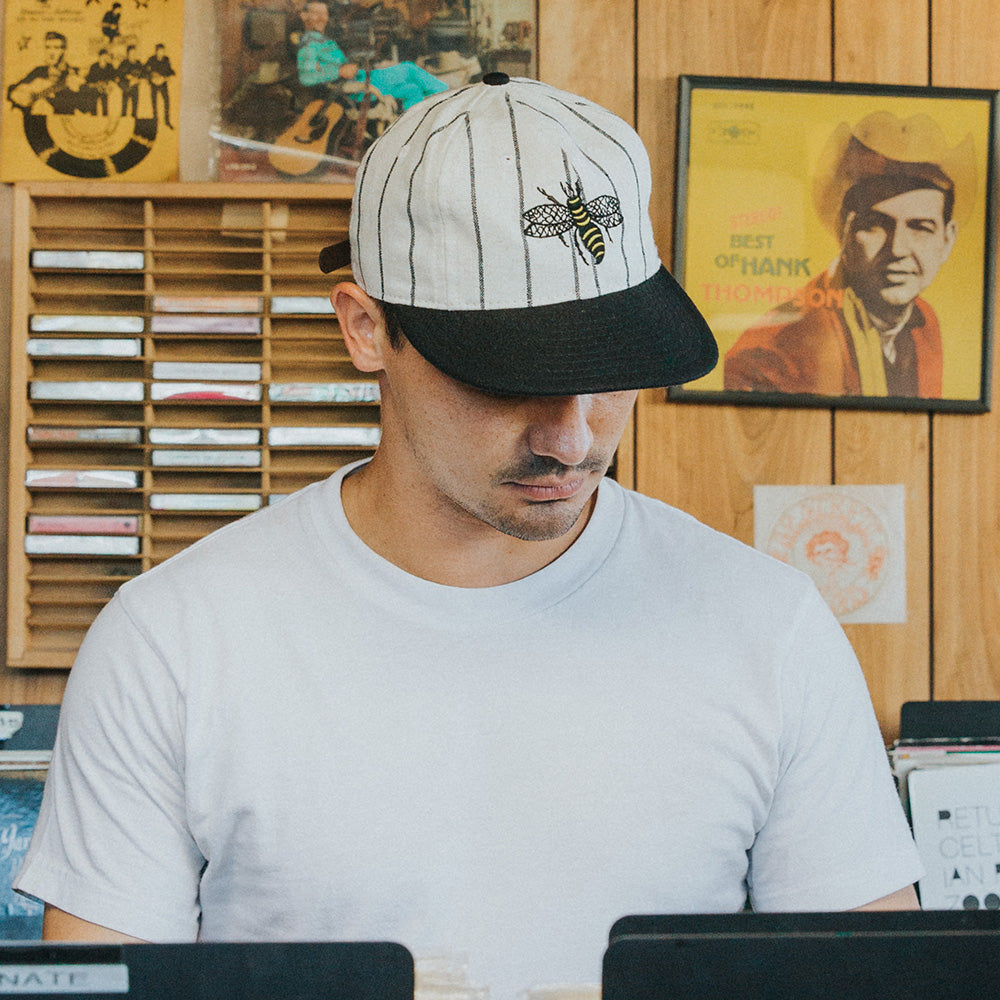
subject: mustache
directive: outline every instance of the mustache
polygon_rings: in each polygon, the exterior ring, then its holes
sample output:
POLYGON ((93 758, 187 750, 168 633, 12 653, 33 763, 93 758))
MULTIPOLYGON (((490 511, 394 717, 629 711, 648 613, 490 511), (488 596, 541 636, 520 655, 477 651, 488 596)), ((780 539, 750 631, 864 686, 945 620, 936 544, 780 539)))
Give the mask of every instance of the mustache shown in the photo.
POLYGON ((601 455, 589 456, 579 464, 567 465, 550 456, 532 454, 500 470, 497 477, 501 481, 522 481, 553 476, 564 477, 574 473, 585 473, 595 471, 605 472, 610 462, 601 455))

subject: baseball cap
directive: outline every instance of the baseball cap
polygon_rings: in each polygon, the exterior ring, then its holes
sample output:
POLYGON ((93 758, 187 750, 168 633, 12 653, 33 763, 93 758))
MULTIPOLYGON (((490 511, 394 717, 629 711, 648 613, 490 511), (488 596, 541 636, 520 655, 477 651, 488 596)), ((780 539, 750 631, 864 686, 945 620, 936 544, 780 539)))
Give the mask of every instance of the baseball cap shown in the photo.
POLYGON ((408 339, 428 362, 455 379, 486 391, 521 395, 573 395, 680 384, 702 376, 715 366, 719 352, 709 327, 689 297, 660 262, 648 212, 651 184, 648 156, 635 130, 613 113, 585 99, 534 80, 489 73, 478 83, 430 97, 406 111, 368 148, 356 175, 348 244, 335 244, 321 251, 320 266, 326 272, 351 264, 355 282, 372 297, 392 304, 408 339))

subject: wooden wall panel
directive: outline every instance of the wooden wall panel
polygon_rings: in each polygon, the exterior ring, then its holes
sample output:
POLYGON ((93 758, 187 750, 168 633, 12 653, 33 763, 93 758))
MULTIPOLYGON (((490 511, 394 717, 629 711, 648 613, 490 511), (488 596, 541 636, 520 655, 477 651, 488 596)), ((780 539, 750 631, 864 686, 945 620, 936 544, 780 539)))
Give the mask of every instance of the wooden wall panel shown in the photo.
POLYGON ((600 103, 629 122, 634 122, 636 17, 634 0, 602 0, 598 3, 581 0, 541 0, 538 4, 539 77, 546 82, 600 103))
MULTIPOLYGON (((933 439, 934 664, 932 693, 939 699, 1000 699, 1000 492, 1000 353, 994 351, 993 412, 977 416, 951 415, 934 417, 933 439)), ((997 47, 997 5, 985 0, 934 0, 932 11, 932 81, 935 85, 1000 88, 1000 51, 997 47)))
MULTIPOLYGON (((824 79, 830 76, 830 8, 813 0, 639 0, 638 71, 638 128, 651 154, 654 183, 653 221, 662 258, 670 263, 676 120, 677 75, 687 74, 824 79)), ((831 419, 828 411, 669 403, 661 389, 643 392, 637 410, 637 488, 683 508, 714 527, 752 542, 752 488, 755 483, 829 483, 831 475, 831 419)))
MULTIPOLYGON (((845 629, 861 661, 884 734, 890 739, 897 735, 900 705, 907 700, 927 699, 930 690, 930 540, 928 527, 930 506, 930 416, 919 414, 838 411, 834 417, 835 482, 839 484, 904 484, 906 491, 907 620, 904 624, 848 625, 845 629)), ((928 84, 928 35, 927 0, 884 0, 876 5, 869 0, 836 0, 834 7, 834 77, 837 81, 921 85, 928 84)))

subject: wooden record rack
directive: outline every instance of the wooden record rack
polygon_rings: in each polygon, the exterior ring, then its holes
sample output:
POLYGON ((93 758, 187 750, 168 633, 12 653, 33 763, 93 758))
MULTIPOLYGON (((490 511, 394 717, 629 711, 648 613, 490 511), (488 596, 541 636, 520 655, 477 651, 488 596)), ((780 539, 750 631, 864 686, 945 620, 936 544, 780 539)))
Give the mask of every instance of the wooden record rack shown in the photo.
POLYGON ((338 275, 322 275, 316 257, 324 244, 346 236, 352 187, 302 184, 151 184, 25 183, 15 189, 11 358, 8 622, 8 664, 20 668, 68 668, 89 625, 120 584, 166 559, 218 527, 270 503, 372 452, 379 436, 378 388, 351 365, 327 297, 338 275))

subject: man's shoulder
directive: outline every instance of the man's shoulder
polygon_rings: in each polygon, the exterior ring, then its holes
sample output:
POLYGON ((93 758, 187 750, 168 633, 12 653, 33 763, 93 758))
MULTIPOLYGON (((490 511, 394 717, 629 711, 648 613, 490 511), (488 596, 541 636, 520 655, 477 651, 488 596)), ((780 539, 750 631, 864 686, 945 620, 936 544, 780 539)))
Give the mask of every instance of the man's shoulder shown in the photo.
POLYGON ((654 607, 665 622, 681 608, 690 628, 710 628, 731 636, 755 636, 754 642, 765 641, 786 629, 794 609, 816 603, 815 585, 806 573, 670 505, 636 493, 626 492, 626 509, 620 538, 610 561, 631 601, 645 615, 654 607))
POLYGON ((703 566, 712 574, 725 567, 734 572, 738 570, 789 581, 793 586, 800 587, 809 579, 798 570, 740 540, 732 535, 706 524, 691 514, 667 503, 632 490, 622 488, 626 506, 622 543, 636 546, 638 551, 647 553, 649 559, 660 560, 668 551, 673 559, 686 559, 686 565, 703 566))
POLYGON ((314 490, 321 488, 321 483, 309 488, 219 528, 158 565, 123 585, 119 593, 128 599, 148 602, 152 595, 211 593, 214 589, 246 585, 252 581, 275 580, 290 569, 290 562, 304 551, 316 551, 309 538, 307 508, 314 490))

